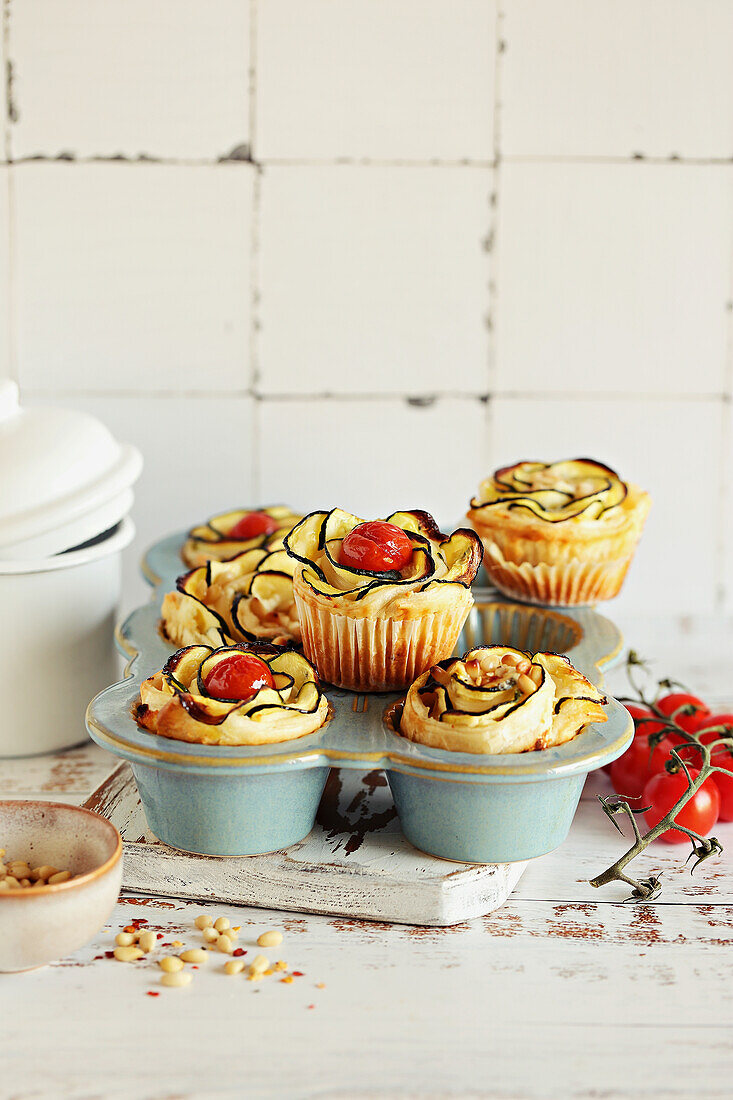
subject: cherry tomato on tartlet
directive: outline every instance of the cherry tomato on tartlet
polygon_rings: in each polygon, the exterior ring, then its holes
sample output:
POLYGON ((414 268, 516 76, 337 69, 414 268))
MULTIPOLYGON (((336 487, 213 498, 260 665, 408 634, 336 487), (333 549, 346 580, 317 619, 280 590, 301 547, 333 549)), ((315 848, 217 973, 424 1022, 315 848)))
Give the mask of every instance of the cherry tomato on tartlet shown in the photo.
POLYGON ((278 523, 273 517, 262 511, 253 511, 242 517, 228 533, 227 538, 244 541, 254 538, 274 533, 278 528, 278 523))
POLYGON ((692 732, 697 722, 705 715, 710 713, 709 708, 701 699, 688 693, 675 692, 663 696, 656 701, 656 706, 665 716, 672 717, 676 723, 688 732, 692 732), (675 715, 675 712, 686 707, 695 708, 691 713, 680 713, 675 715))
POLYGON ((230 701, 246 701, 263 687, 273 687, 274 683, 271 671, 267 664, 254 654, 244 653, 233 653, 218 662, 205 678, 204 685, 206 692, 214 698, 230 701))
POLYGON ((385 521, 367 521, 356 526, 342 541, 339 556, 339 565, 368 572, 384 572, 403 569, 410 561, 413 551, 413 545, 405 531, 401 528, 385 521))
MULTIPOLYGON (((683 770, 672 774, 664 771, 652 776, 643 789, 643 805, 650 807, 643 812, 648 828, 653 828, 674 806, 688 788, 688 781, 683 770)), ((678 824, 702 836, 708 835, 719 818, 720 795, 717 787, 711 778, 706 780, 690 800, 681 808, 675 819, 678 824)), ((661 834, 660 839, 668 843, 689 843, 689 837, 673 828, 661 834)), ((690 775, 694 780, 700 773, 690 767, 690 775)))

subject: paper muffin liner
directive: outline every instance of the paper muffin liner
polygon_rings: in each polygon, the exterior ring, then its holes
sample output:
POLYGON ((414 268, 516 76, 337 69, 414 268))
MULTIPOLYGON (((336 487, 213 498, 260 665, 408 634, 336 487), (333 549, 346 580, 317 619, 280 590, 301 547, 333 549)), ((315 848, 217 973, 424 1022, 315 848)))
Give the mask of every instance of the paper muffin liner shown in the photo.
POLYGON ((571 561, 551 565, 544 562, 534 565, 526 561, 519 564, 504 560, 494 543, 487 543, 484 566, 491 582, 505 595, 525 601, 561 606, 586 605, 613 598, 620 590, 633 555, 620 559, 597 562, 571 561))
POLYGON ((301 627, 305 655, 315 666, 321 678, 339 687, 360 692, 377 692, 405 688, 433 664, 451 656, 473 601, 469 590, 461 588, 458 597, 449 608, 405 618, 394 618, 384 615, 373 618, 366 617, 360 607, 359 614, 349 614, 349 604, 335 606, 296 584, 295 596, 301 627))
POLYGON ((505 594, 519 599, 561 606, 588 604, 610 599, 618 594, 640 538, 649 507, 648 498, 644 498, 623 521, 612 529, 586 524, 571 526, 565 524, 551 525, 520 524, 497 513, 488 522, 486 515, 469 514, 485 548, 483 564, 490 581, 505 594))

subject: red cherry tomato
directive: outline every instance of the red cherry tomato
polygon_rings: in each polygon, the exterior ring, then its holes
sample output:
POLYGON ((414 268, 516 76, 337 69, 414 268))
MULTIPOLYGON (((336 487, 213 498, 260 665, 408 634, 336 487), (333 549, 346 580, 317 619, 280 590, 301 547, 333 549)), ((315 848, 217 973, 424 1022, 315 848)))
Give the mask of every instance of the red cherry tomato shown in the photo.
POLYGON ((253 511, 242 517, 229 531, 227 537, 236 540, 247 540, 264 535, 270 535, 278 529, 278 523, 273 517, 264 512, 258 511, 253 511))
MULTIPOLYGON (((719 818, 723 821, 733 821, 733 741, 730 749, 722 745, 714 751, 712 761, 715 765, 726 769, 725 773, 715 773, 711 777, 718 789, 720 796, 720 807, 719 818)), ((707 715, 704 719, 700 719, 698 726, 695 731, 703 743, 710 743, 724 736, 724 731, 713 732, 712 727, 722 726, 727 727, 726 731, 733 735, 733 714, 729 713, 707 715)))
POLYGON ((651 711, 645 707, 633 704, 630 704, 625 706, 634 721, 635 725, 640 718, 649 718, 653 717, 651 711))
POLYGON ((694 713, 688 714, 679 714, 674 718, 675 722, 688 732, 693 730, 697 721, 703 716, 710 713, 709 709, 705 703, 696 696, 685 693, 670 693, 660 698, 656 705, 663 714, 670 717, 681 707, 690 706, 695 708, 694 713))
MULTIPOLYGON (((642 736, 647 737, 652 733, 657 732, 665 727, 660 723, 649 709, 645 707, 629 703, 626 707, 634 722, 635 737, 642 736)), ((604 765, 602 770, 610 775, 612 773, 613 763, 608 765, 604 765)))
POLYGON ((728 735, 733 738, 733 713, 706 713, 708 714, 694 716, 696 720, 692 730, 695 734, 703 734, 700 738, 703 743, 709 743, 722 737, 728 735), (719 731, 718 733, 704 732, 718 726, 727 727, 725 731, 719 731))
POLYGON ((338 560, 344 566, 370 572, 382 572, 402 569, 410 561, 413 551, 412 543, 404 530, 392 524, 381 521, 370 521, 358 525, 343 539, 338 560))
MULTIPOLYGON (((647 824, 650 828, 656 825, 672 808, 687 788, 688 784, 685 774, 681 771, 673 775, 663 772, 651 777, 643 789, 643 802, 650 807, 644 815, 647 824)), ((707 779, 687 804, 680 810, 675 819, 677 823, 703 836, 708 835, 719 818, 720 798, 718 789, 711 779, 707 779)), ((659 838, 668 843, 677 843, 690 842, 686 835, 670 828, 659 838)), ((690 768, 690 774, 694 780, 699 773, 690 768)))
POLYGON ((649 740, 646 734, 638 733, 621 757, 611 763, 611 781, 615 792, 629 799, 638 799, 641 795, 648 779, 659 771, 663 771, 675 742, 664 736, 654 748, 649 746, 649 740))
POLYGON ((225 700, 248 700, 262 687, 273 687, 274 683, 271 671, 266 663, 254 655, 245 653, 233 653, 218 662, 205 678, 204 686, 209 696, 225 700))

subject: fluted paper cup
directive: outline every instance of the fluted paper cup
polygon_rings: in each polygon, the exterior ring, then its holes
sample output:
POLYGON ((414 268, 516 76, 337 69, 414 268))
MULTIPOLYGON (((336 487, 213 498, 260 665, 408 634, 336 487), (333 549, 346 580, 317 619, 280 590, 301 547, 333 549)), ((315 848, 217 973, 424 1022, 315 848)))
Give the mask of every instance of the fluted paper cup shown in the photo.
POLYGON ((473 601, 470 591, 458 585, 449 605, 443 598, 437 610, 427 609, 406 619, 383 615, 368 617, 363 606, 319 596, 296 578, 294 589, 305 655, 315 666, 321 678, 339 687, 361 692, 379 692, 405 688, 433 664, 451 656, 473 601))

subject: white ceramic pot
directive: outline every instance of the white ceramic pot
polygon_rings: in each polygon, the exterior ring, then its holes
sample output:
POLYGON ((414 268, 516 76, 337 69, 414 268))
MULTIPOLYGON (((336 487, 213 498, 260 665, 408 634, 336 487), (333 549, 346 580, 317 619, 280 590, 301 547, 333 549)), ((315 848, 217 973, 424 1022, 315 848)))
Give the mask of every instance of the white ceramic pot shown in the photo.
POLYGON ((109 918, 119 894, 122 874, 122 844, 118 831, 109 821, 85 809, 52 802, 34 801, 0 801, 0 834, 9 859, 26 859, 31 866, 50 865, 71 872, 74 877, 63 883, 35 888, 0 891, 0 973, 32 969, 69 955, 93 938, 109 918))
POLYGON ((134 525, 127 517, 107 536, 85 548, 41 560, 0 561, 0 603, 5 643, 0 664, 0 691, 6 702, 0 730, 0 757, 14 757, 58 751, 86 740, 84 717, 88 700, 119 676, 119 659, 113 642, 121 587, 121 553, 134 536, 134 525))

